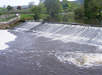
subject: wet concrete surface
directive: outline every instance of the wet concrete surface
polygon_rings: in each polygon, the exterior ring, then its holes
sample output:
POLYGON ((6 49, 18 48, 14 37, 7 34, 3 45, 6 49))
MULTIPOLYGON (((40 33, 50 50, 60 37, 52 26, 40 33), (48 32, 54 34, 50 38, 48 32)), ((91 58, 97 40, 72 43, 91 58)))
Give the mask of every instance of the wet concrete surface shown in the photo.
MULTIPOLYGON (((13 30, 9 30, 9 32, 10 32, 17 36, 18 37, 14 40, 16 41, 9 42, 8 45, 11 46, 7 49, 3 50, 0 51, 0 75, 101 75, 102 71, 102 66, 85 68, 83 67, 79 67, 71 63, 64 63, 59 61, 55 55, 57 54, 55 53, 72 52, 80 51, 83 52, 94 53, 98 52, 96 47, 91 45, 84 44, 80 44, 72 42, 65 43, 59 40, 52 40, 51 38, 47 38, 42 36, 38 36, 36 35, 37 33, 26 31, 18 31, 20 32, 13 30)), ((99 52, 101 52, 100 50, 99 52)))

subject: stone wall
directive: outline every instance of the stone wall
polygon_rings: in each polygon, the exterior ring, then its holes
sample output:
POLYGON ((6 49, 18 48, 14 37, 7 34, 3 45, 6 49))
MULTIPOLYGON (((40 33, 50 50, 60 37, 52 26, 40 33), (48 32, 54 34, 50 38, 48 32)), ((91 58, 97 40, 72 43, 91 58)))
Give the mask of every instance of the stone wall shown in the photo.
POLYGON ((17 23, 19 20, 20 22, 20 17, 15 17, 15 18, 8 20, 10 21, 4 22, 0 22, 0 29, 5 29, 10 27, 10 25, 17 23))

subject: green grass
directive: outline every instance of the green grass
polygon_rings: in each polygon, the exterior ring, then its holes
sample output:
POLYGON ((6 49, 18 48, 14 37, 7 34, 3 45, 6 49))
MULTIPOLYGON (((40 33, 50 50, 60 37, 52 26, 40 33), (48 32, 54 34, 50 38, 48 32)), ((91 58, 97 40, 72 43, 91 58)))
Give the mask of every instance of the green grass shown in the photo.
POLYGON ((32 14, 21 14, 20 17, 21 21, 29 20, 33 20, 34 18, 32 14))
POLYGON ((22 9, 20 10, 16 10, 16 12, 30 12, 30 9, 22 9))
POLYGON ((5 8, 0 8, 0 12, 8 10, 5 8))
POLYGON ((0 15, 4 14, 4 11, 5 13, 7 9, 5 8, 1 8, 0 6, 0 15))

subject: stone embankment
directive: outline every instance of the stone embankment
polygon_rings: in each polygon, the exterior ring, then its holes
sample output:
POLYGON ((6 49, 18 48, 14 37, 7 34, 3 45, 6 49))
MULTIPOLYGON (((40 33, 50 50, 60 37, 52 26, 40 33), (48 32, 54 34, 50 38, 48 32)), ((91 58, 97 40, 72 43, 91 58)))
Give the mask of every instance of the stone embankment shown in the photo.
POLYGON ((4 22, 0 22, 0 29, 5 29, 11 27, 9 26, 15 24, 20 21, 20 17, 16 17, 14 18, 13 18, 8 21, 4 22))

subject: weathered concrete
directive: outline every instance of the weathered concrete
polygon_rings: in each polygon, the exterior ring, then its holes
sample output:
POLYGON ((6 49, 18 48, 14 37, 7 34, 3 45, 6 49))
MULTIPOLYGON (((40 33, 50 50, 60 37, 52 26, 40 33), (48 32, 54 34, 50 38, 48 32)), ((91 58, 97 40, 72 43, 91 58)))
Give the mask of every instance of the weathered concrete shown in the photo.
POLYGON ((8 20, 10 21, 4 22, 0 22, 0 29, 5 29, 10 27, 10 25, 17 23, 19 20, 20 22, 20 17, 15 17, 15 18, 8 20))

